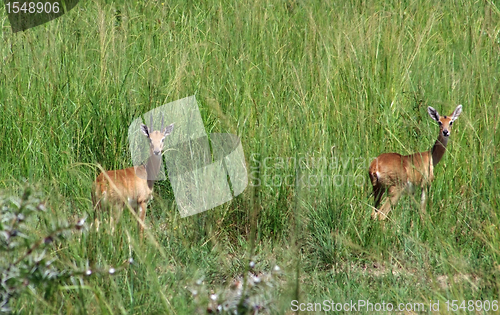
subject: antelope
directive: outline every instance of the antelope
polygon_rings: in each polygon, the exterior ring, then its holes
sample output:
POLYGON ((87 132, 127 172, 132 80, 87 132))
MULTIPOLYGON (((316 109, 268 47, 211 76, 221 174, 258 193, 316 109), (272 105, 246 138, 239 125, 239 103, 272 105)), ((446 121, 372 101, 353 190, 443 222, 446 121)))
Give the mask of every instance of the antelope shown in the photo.
POLYGON ((142 239, 144 227, 144 222, 146 214, 147 204, 152 198, 153 186, 159 172, 162 160, 162 152, 165 138, 173 131, 174 123, 164 128, 164 122, 162 116, 161 129, 153 131, 153 118, 151 114, 151 127, 149 128, 144 124, 140 124, 140 131, 149 139, 149 156, 145 165, 117 170, 105 171, 101 173, 94 182, 92 200, 94 205, 94 209, 102 209, 102 205, 106 204, 120 208, 124 208, 126 201, 135 211, 139 210, 139 215, 140 219, 139 223, 140 235, 142 239))
POLYGON ((369 175, 373 188, 373 192, 375 204, 371 215, 373 219, 385 220, 392 207, 396 205, 403 192, 413 193, 416 186, 421 187, 421 216, 425 214, 426 192, 434 178, 434 168, 442 158, 445 152, 450 134, 452 124, 458 118, 462 111, 462 105, 458 105, 450 116, 441 117, 435 109, 429 106, 427 111, 431 118, 438 123, 440 128, 438 138, 432 148, 428 151, 413 154, 404 156, 397 153, 384 153, 380 155, 371 162, 369 169, 369 175), (389 197, 379 210, 378 209, 382 196, 388 190, 389 197))

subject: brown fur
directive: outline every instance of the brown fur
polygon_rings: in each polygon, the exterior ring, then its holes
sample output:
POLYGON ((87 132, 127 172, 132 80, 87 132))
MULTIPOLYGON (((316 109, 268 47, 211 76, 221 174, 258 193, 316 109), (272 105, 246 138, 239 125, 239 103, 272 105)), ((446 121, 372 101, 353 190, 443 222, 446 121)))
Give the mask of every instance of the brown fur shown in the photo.
POLYGON ((425 211, 426 191, 434 179, 434 168, 445 153, 449 135, 453 121, 457 119, 463 107, 459 104, 451 116, 440 117, 437 111, 431 107, 428 108, 428 112, 431 117, 438 122, 440 126, 440 130, 438 138, 431 150, 404 156, 397 153, 383 153, 371 162, 369 169, 369 176, 372 184, 375 204, 372 213, 372 218, 377 219, 384 220, 390 211, 392 206, 396 205, 402 194, 407 190, 411 190, 420 187, 422 191, 421 202, 422 215, 425 211), (383 195, 387 190, 389 194, 389 198, 378 210, 383 195))
MULTIPOLYGON (((163 148, 163 139, 173 131, 173 123, 164 129, 162 120, 162 131, 151 131, 146 125, 141 125, 141 130, 150 141, 150 155, 145 165, 123 169, 102 172, 96 179, 93 185, 92 198, 95 210, 102 210, 104 203, 118 209, 120 214, 127 202, 136 212, 139 211, 139 226, 141 238, 143 234, 145 216, 146 218, 147 203, 152 199, 153 185, 161 165, 161 152, 163 148)), ((113 219, 113 215, 111 215, 111 220, 113 219)))

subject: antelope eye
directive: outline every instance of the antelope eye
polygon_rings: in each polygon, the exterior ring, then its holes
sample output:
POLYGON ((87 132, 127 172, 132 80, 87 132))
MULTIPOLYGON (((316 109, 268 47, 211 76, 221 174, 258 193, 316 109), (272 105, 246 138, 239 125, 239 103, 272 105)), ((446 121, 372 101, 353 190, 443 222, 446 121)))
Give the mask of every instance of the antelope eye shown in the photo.
POLYGON ((453 121, 450 121, 449 125, 451 126, 453 123, 453 121))
POLYGON ((440 121, 437 122, 439 123, 437 124, 442 125, 442 122, 440 121))

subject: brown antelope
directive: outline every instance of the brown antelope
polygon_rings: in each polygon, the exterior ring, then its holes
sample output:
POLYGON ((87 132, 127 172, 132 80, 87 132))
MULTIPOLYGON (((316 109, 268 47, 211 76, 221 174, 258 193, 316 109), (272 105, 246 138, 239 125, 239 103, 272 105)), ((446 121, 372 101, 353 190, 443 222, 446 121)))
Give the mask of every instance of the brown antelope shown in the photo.
POLYGON ((428 106, 428 114, 440 125, 439 135, 433 147, 428 151, 405 156, 395 153, 385 153, 380 155, 370 163, 369 174, 373 188, 373 192, 375 201, 375 205, 371 215, 374 220, 378 215, 380 220, 384 220, 390 211, 392 206, 396 205, 402 193, 407 192, 413 193, 416 186, 420 186, 422 190, 421 199, 421 215, 425 214, 426 191, 430 185, 434 178, 433 168, 439 163, 445 152, 452 124, 458 118, 462 111, 462 105, 458 105, 451 116, 447 116, 441 117, 434 108, 428 106), (389 196, 380 209, 377 209, 383 195, 388 190, 389 196))
POLYGON ((94 183, 92 199, 94 205, 94 209, 101 209, 101 203, 123 208, 126 202, 137 212, 138 209, 140 219, 139 226, 141 239, 143 234, 144 222, 146 214, 147 204, 152 197, 153 185, 158 175, 162 160, 162 153, 165 137, 173 131, 174 123, 164 128, 163 118, 162 116, 161 131, 157 130, 153 131, 153 118, 151 115, 151 129, 144 124, 140 124, 140 131, 149 139, 149 156, 145 165, 123 169, 102 172, 96 179, 94 183))

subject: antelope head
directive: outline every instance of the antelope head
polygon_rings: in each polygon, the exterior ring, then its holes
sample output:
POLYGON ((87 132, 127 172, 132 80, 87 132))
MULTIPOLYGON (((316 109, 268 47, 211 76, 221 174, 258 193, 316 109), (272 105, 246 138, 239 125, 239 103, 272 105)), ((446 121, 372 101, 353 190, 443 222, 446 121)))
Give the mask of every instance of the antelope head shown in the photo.
POLYGON ((164 119, 162 114, 162 118, 161 127, 160 131, 156 130, 153 131, 153 116, 151 115, 150 123, 151 127, 148 128, 145 124, 141 124, 140 129, 142 132, 148 139, 150 143, 150 151, 152 155, 160 156, 163 148, 165 137, 169 135, 173 131, 174 123, 173 123, 168 126, 164 128, 164 119))
POLYGON ((450 135, 451 127, 454 121, 458 118, 462 111, 462 105, 458 105, 454 111, 451 115, 452 116, 446 116, 442 117, 438 114, 437 110, 432 107, 428 106, 428 112, 431 118, 432 118, 439 124, 440 128, 440 136, 444 137, 446 140, 450 135))

